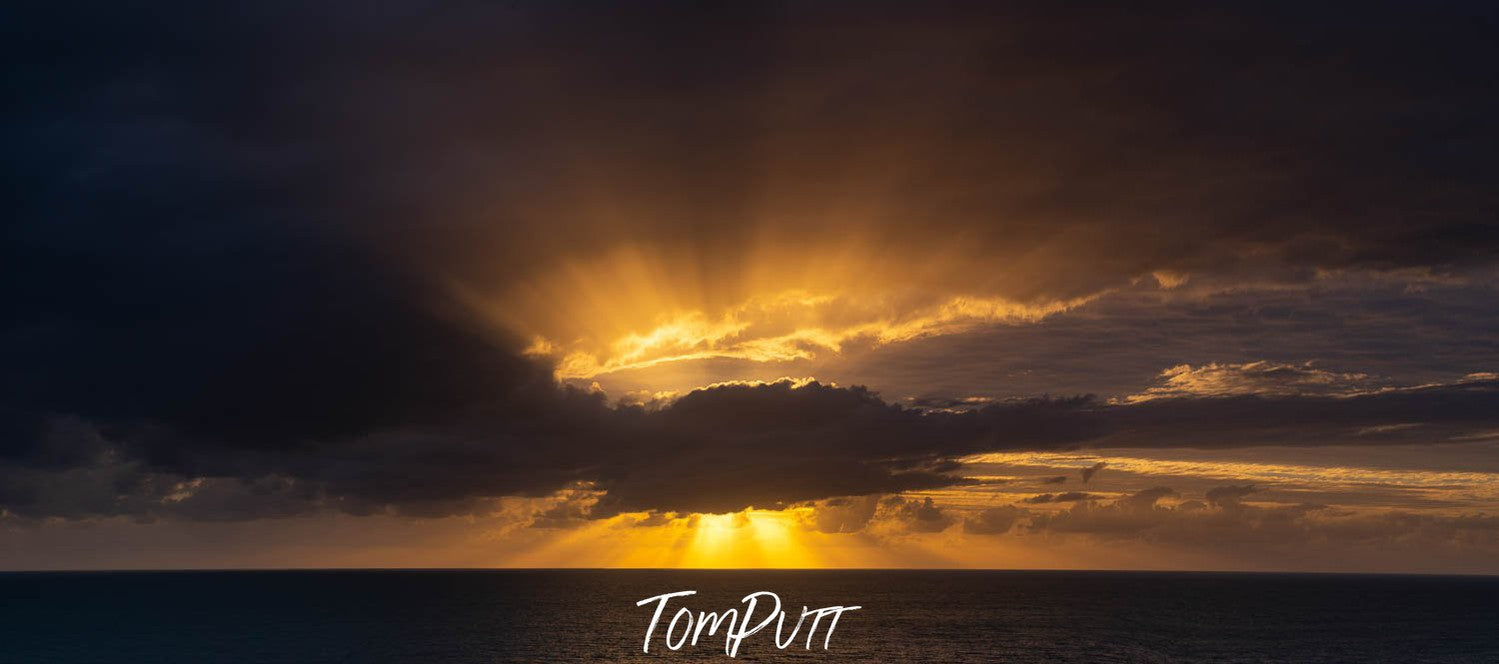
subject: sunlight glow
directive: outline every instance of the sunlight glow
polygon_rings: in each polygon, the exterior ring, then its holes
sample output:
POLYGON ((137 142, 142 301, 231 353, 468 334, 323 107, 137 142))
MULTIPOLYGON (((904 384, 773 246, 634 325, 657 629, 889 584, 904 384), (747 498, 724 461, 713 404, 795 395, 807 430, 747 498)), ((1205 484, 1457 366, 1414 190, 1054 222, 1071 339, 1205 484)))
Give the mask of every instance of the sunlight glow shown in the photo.
POLYGON ((854 238, 843 238, 836 249, 809 243, 771 243, 750 252, 751 260, 730 265, 660 247, 621 247, 601 255, 569 258, 504 292, 492 292, 472 283, 452 284, 453 294, 493 324, 531 340, 527 353, 554 359, 560 379, 587 379, 611 373, 706 360, 776 363, 812 360, 845 352, 852 345, 879 346, 962 332, 987 324, 1011 325, 1032 323, 1086 304, 1104 293, 1095 292, 1070 296, 1041 295, 1025 290, 1025 269, 996 270, 956 242, 927 248, 914 263, 854 238), (992 276, 975 282, 973 269, 992 276))
MULTIPOLYGON (((757 297, 712 319, 702 311, 688 311, 660 317, 655 327, 643 332, 630 332, 601 348, 572 350, 559 357, 557 374, 560 379, 590 378, 618 371, 647 368, 667 363, 716 358, 728 358, 758 362, 781 362, 812 359, 821 353, 839 353, 847 343, 857 340, 882 345, 959 332, 983 323, 1013 324, 1036 321, 1084 304, 1089 298, 1038 305, 1027 305, 998 298, 956 297, 905 311, 896 311, 879 298, 867 300, 838 295, 788 291, 765 297, 757 297)), ((534 355, 551 355, 561 350, 562 344, 539 336, 530 349, 534 355)))

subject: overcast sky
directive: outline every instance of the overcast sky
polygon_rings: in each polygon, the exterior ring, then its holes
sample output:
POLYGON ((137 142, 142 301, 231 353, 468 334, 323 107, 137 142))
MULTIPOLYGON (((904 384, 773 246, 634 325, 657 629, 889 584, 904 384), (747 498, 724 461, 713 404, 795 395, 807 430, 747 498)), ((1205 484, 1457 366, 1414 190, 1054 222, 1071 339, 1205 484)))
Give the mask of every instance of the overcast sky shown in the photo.
POLYGON ((1486 3, 1112 7, 889 6, 878 3, 645 3, 613 8, 526 3, 265 3, 227 9, 196 4, 25 4, 0 10, 7 213, 0 234, 0 568, 431 566, 907 566, 1468 571, 1499 573, 1499 96, 1498 16, 1486 3))

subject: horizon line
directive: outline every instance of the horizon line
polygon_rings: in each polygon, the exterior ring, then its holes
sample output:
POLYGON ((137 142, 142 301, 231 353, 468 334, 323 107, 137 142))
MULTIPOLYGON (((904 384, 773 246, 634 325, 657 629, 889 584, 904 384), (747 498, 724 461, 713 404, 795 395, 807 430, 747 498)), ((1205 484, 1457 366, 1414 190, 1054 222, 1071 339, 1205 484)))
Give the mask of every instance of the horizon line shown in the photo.
POLYGON ((1441 577, 1482 577, 1499 578, 1499 572, 1361 571, 1351 570, 1254 570, 1206 569, 1023 568, 919 567, 723 567, 719 568, 645 567, 219 567, 183 568, 68 568, 46 569, 0 569, 0 575, 21 574, 204 573, 325 572, 836 572, 890 572, 1033 573, 1186 574, 1286 575, 1345 576, 1418 576, 1441 577))

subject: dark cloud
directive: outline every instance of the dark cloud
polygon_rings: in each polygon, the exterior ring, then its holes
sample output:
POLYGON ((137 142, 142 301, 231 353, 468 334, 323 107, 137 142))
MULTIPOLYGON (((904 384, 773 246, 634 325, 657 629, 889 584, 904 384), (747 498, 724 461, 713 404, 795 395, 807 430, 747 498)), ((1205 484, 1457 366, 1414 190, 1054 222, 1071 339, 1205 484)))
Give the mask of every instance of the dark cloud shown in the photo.
POLYGON ((813 530, 826 533, 848 533, 857 532, 864 529, 875 515, 879 505, 879 496, 872 495, 855 497, 842 497, 825 500, 814 505, 811 518, 806 525, 813 530))
MULTIPOLYGON (((1154 287, 1135 286, 1098 299, 1076 315, 1056 315, 1032 325, 999 325, 968 333, 890 346, 844 370, 845 381, 916 392, 990 395, 1002 399, 1042 394, 1096 393, 1106 398, 1138 398, 1174 393, 1176 397, 1288 392, 1339 396, 1397 386, 1443 382, 1476 371, 1493 371, 1499 364, 1499 308, 1491 307, 1499 280, 1418 288, 1399 279, 1375 283, 1348 275, 1323 279, 1310 288, 1257 288, 1240 285, 1209 293, 1162 292, 1154 287), (1308 363, 1332 381, 1307 372, 1290 372, 1290 380, 1250 380, 1234 367, 1308 367, 1308 363), (1216 385, 1190 381, 1206 372, 1218 375, 1216 385), (1335 379, 1360 374, 1368 377, 1352 383, 1335 379), (1193 394, 1184 387, 1211 387, 1193 394)), ((814 373, 811 368, 788 374, 814 373)))
POLYGON ((1148 489, 1142 490, 1115 502, 1115 506, 1120 507, 1132 512, 1149 511, 1155 509, 1157 502, 1163 498, 1179 496, 1176 491, 1168 487, 1155 487, 1148 489))
POLYGON ((1225 509, 1240 507, 1240 500, 1246 496, 1259 490, 1252 485, 1226 485, 1208 490, 1205 495, 1208 505, 1225 509))
POLYGON ((1087 483, 1100 471, 1107 466, 1107 463, 1100 461, 1089 467, 1085 468, 1080 471, 1080 475, 1082 482, 1087 483))
MULTIPOLYGON (((565 529, 576 527, 591 520, 590 505, 589 501, 571 500, 562 500, 552 506, 533 515, 530 527, 541 528, 565 529)), ((634 525, 640 526, 659 525, 668 521, 660 512, 654 512, 634 525)))
POLYGON ((189 4, 156 3, 145 8, 31 9, 6 22, 11 94, 7 136, 27 159, 5 172, 24 196, 19 220, 66 219, 70 237, 87 228, 93 250, 118 251, 105 239, 154 230, 174 236, 155 252, 171 254, 184 239, 231 246, 245 227, 275 226, 303 241, 352 239, 484 288, 499 288, 568 252, 585 254, 626 242, 691 244, 705 253, 704 272, 734 271, 757 225, 776 235, 837 237, 845 222, 827 219, 828 203, 877 189, 883 207, 860 221, 883 239, 919 248, 960 231, 989 265, 1053 259, 1058 269, 982 285, 1023 298, 1088 292, 1157 270, 1236 273, 1274 264, 1276 274, 1305 281, 1316 269, 1461 269, 1491 263, 1499 243, 1491 218, 1495 96, 1487 85, 1497 50, 1472 13, 1434 7, 1366 8, 1357 24, 1333 10, 1207 9, 1138 13, 858 7, 622 7, 584 11, 538 6, 272 5, 223 13, 189 4), (605 198, 631 214, 629 224, 604 221, 581 206, 605 198))
POLYGON ((636 527, 653 527, 664 526, 681 517, 675 513, 656 511, 652 511, 645 516, 638 519, 629 525, 636 527))
POLYGON ((963 525, 964 532, 985 535, 995 535, 1007 533, 1012 527, 1025 513, 1021 510, 1013 506, 1002 506, 984 509, 975 516, 964 520, 963 525))
POLYGON ((1449 438, 1470 427, 1481 427, 1489 417, 1485 412, 1499 395, 1499 381, 1491 374, 1477 374, 1447 383, 1383 390, 1346 397, 1307 395, 1281 396, 1250 395, 1215 398, 1168 399, 1140 404, 1139 408, 1112 408, 1117 428, 1107 436, 1121 442, 1128 440, 1147 446, 1190 446, 1225 447, 1248 444, 1266 444, 1275 439, 1287 444, 1322 444, 1432 440, 1449 438))
POLYGON ((1045 478, 1039 481, 1043 484, 1064 484, 1067 480, 1067 476, 1053 476, 1045 478))
MULTIPOLYGON (((317 428, 281 437, 215 436, 162 417, 134 425, 96 429, 71 419, 52 426, 53 436, 29 445, 2 463, 6 509, 17 515, 165 514, 202 515, 208 490, 268 483, 282 493, 247 493, 225 518, 286 514, 290 499, 353 513, 449 514, 470 512, 479 498, 512 495, 546 495, 582 482, 603 494, 587 513, 594 518, 624 511, 732 512, 749 506, 776 507, 831 497, 892 493, 960 484, 956 459, 969 454, 1006 449, 1068 449, 1109 443, 1127 437, 1161 446, 1181 444, 1329 444, 1368 440, 1358 430, 1410 420, 1418 411, 1428 426, 1391 432, 1392 440, 1431 443, 1430 431, 1481 431, 1499 424, 1499 391, 1469 383, 1347 398, 1308 397, 1175 399, 1112 405, 1085 399, 1016 401, 964 412, 912 410, 885 402, 868 390, 786 382, 756 385, 726 385, 694 392, 660 409, 610 408, 601 397, 542 382, 527 383, 455 411, 445 423, 370 424, 368 431, 326 435, 317 428), (265 515, 248 508, 256 494, 267 498, 265 515), (228 484, 192 485, 199 478, 233 480, 228 484)), ((1220 487, 1206 497, 1215 506, 1235 503, 1248 487, 1220 487)))
POLYGON ((1083 492, 1064 492, 1057 494, 1039 494, 1022 500, 1021 502, 1029 504, 1040 504, 1060 502, 1072 502, 1098 499, 1100 496, 1083 492))
MULTIPOLYGON (((555 384, 548 364, 519 353, 523 342, 464 307, 454 291, 503 292, 560 263, 628 243, 690 246, 707 285, 742 273, 752 235, 838 244, 849 229, 829 206, 883 191, 879 214, 858 222, 873 241, 921 256, 939 240, 963 237, 987 276, 947 275, 927 284, 1030 300, 1090 294, 1157 270, 1306 284, 1327 270, 1413 271, 1457 278, 1494 263, 1494 42, 1471 17, 1433 8, 1372 9, 1356 24, 1334 11, 1167 12, 1161 15, 981 14, 950 10, 841 13, 836 7, 618 8, 586 12, 550 7, 260 4, 234 9, 165 4, 11 9, 2 23, 6 212, 0 246, 0 506, 17 518, 119 516, 224 519, 288 516, 315 509, 422 515, 464 514, 490 496, 551 494, 583 483, 602 493, 596 504, 543 514, 545 524, 640 510, 719 512, 954 485, 957 458, 977 451, 1131 445, 1339 444, 1391 425, 1391 440, 1438 440, 1499 425, 1499 384, 1492 377, 1359 394, 1168 394, 1134 405, 1082 397, 980 402, 954 413, 899 407, 862 388, 727 385, 693 392, 662 408, 609 407, 601 396, 555 384)), ((929 501, 890 506, 916 530, 946 528, 951 520, 929 501)), ((859 522, 862 502, 828 527, 859 522)))
POLYGON ((956 520, 937 506, 931 497, 920 499, 905 499, 898 496, 891 496, 881 501, 881 518, 899 524, 910 532, 925 533, 941 532, 953 524, 956 520))

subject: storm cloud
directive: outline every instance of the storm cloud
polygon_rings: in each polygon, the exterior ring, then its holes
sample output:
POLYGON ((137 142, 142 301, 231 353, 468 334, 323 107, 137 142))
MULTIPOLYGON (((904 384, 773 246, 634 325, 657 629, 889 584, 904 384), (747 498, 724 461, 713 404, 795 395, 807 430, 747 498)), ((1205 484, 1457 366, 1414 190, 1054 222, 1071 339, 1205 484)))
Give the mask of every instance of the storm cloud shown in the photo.
MULTIPOLYGON (((872 247, 851 269, 882 303, 999 296, 1053 314, 1149 278, 1167 293, 1314 290, 1338 273, 1422 288, 1454 283, 1470 360, 1499 357, 1481 340, 1499 238, 1494 222, 1496 44, 1471 17, 1427 7, 1369 8, 1366 21, 1306 8, 1168 11, 1156 16, 950 9, 842 12, 831 6, 665 7, 584 11, 538 6, 261 4, 233 9, 154 3, 8 10, 3 35, 7 203, 0 258, 0 509, 19 518, 116 516, 224 520, 293 516, 317 510, 437 516, 475 512, 487 498, 595 491, 598 500, 545 515, 559 524, 635 511, 720 512, 960 485, 959 458, 984 451, 1123 446, 1333 445, 1454 440, 1499 428, 1499 380, 1478 366, 1438 382, 1377 381, 1362 369, 1233 360, 1151 366, 1160 383, 1134 400, 1090 396, 951 401, 964 409, 924 409, 864 387, 774 382, 706 386, 645 409, 555 378, 557 357, 529 352, 533 333, 566 338, 580 308, 612 299, 613 290, 559 296, 556 278, 628 244, 665 257, 692 305, 719 312, 749 299, 757 246, 808 248, 764 278, 791 281, 845 246, 872 247)), ((892 505, 917 530, 940 530, 956 522, 929 502, 892 505)), ((1005 532, 1014 515, 997 512, 964 524, 975 532, 1005 532)), ((823 528, 853 528, 870 506, 855 503, 823 528)))

